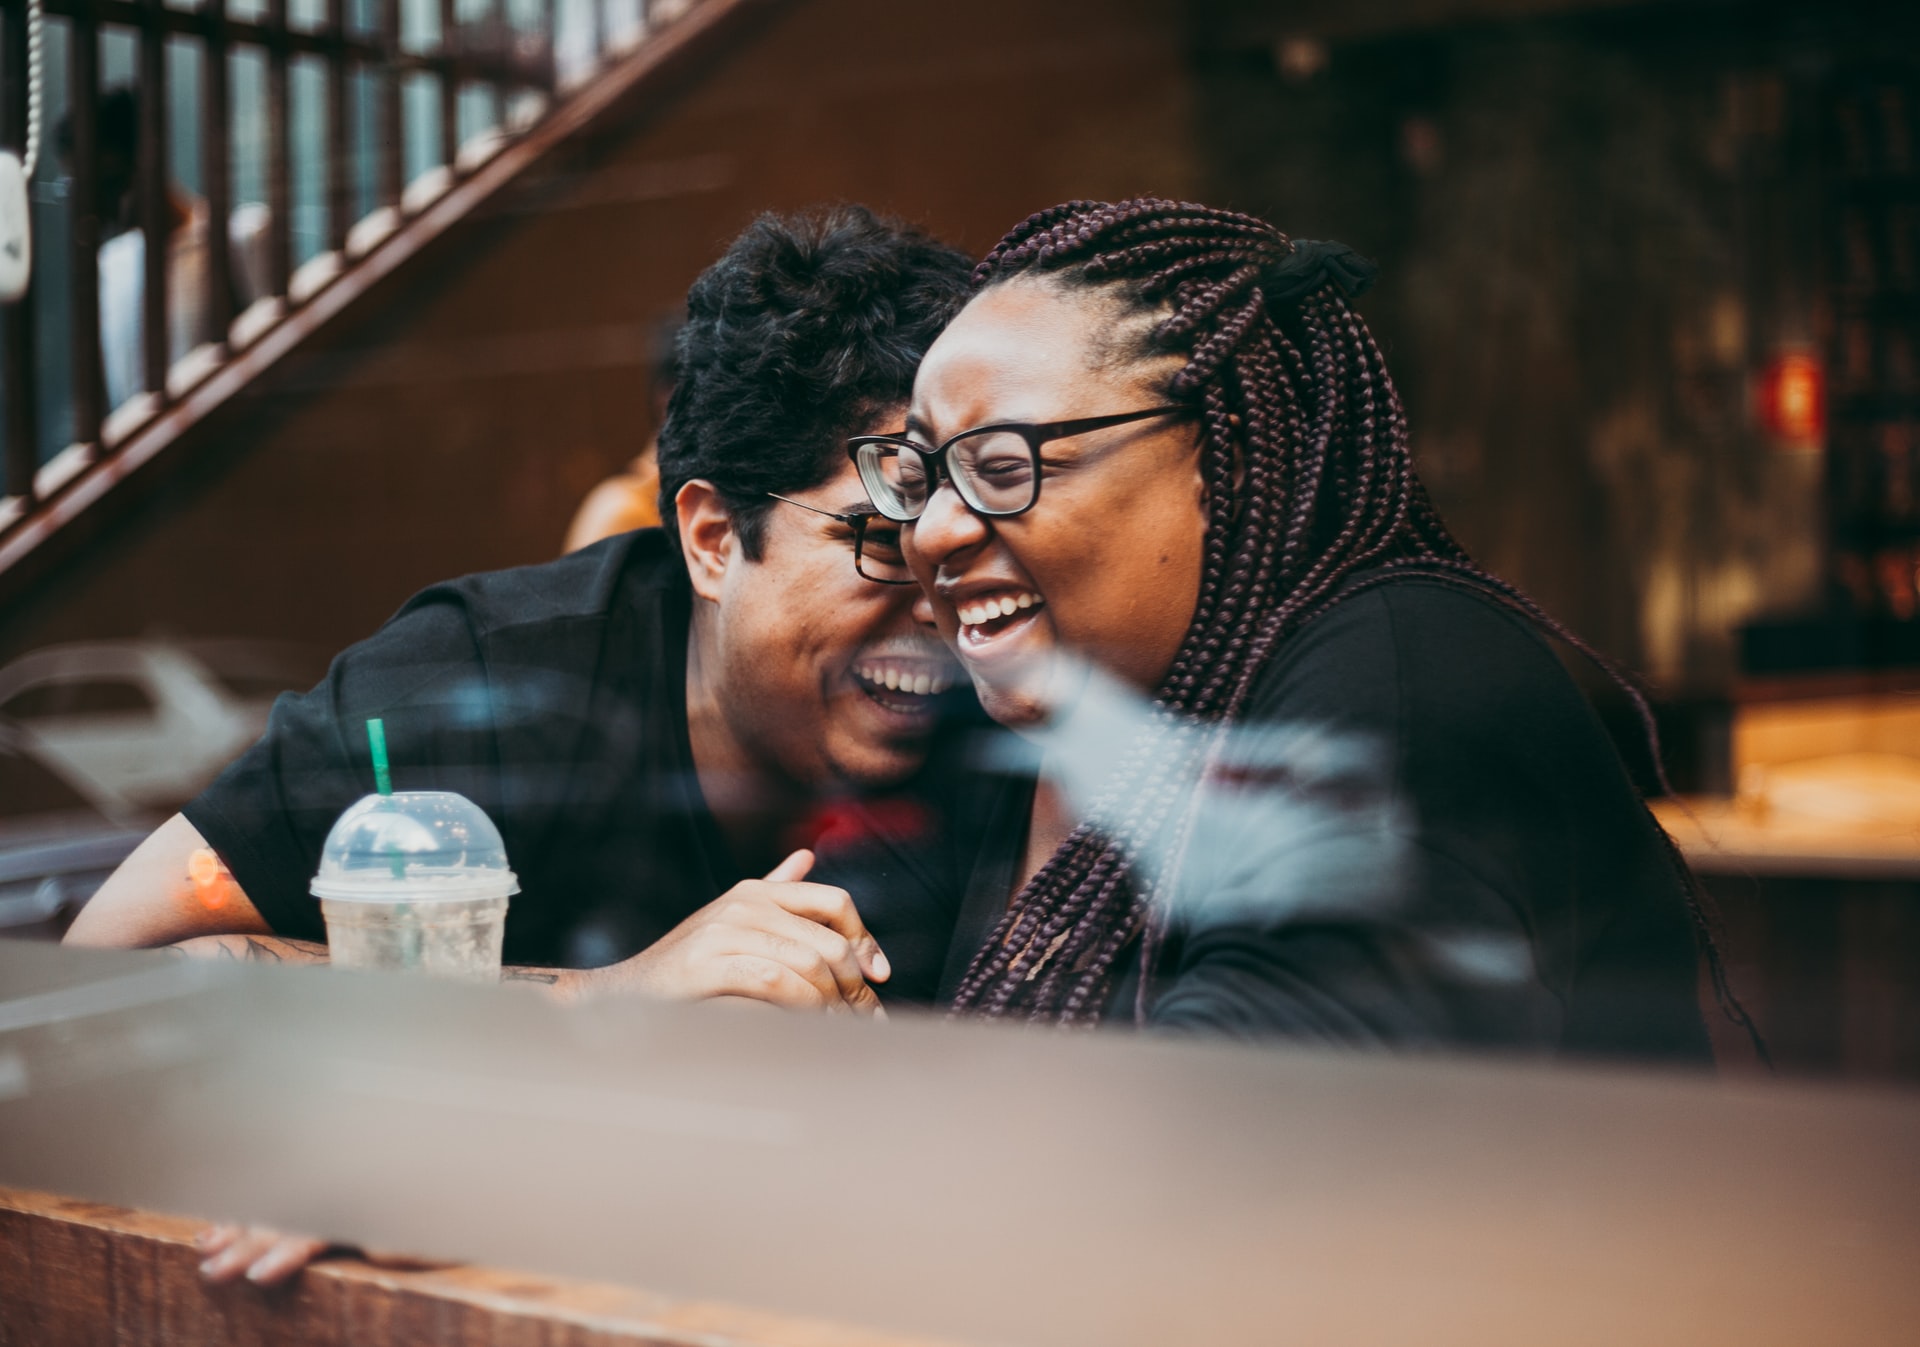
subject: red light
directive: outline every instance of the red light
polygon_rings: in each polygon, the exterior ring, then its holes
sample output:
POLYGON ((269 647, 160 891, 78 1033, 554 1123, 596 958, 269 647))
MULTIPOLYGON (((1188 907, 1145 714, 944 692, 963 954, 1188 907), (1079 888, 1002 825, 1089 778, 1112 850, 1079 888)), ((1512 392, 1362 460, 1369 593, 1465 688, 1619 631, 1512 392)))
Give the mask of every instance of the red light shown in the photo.
POLYGON ((1778 439, 1804 445, 1816 444, 1823 438, 1826 412, 1826 388, 1824 370, 1814 357, 1803 352, 1791 352, 1776 357, 1764 370, 1758 385, 1758 411, 1760 422, 1768 434, 1778 439))

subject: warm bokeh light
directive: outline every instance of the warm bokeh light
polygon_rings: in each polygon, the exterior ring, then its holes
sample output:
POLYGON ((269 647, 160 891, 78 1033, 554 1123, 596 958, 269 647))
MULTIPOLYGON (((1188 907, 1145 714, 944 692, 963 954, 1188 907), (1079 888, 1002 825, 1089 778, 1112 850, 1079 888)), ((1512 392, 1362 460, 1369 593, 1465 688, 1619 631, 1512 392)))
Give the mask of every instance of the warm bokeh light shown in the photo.
POLYGON ((224 864, 216 853, 209 848, 200 848, 191 854, 188 864, 188 873, 198 899, 207 910, 219 910, 226 905, 231 878, 224 864))
POLYGON ((1767 366, 1759 383, 1758 402, 1760 421, 1770 436, 1797 444, 1817 444, 1825 434, 1826 390, 1824 370, 1814 356, 1805 352, 1788 352, 1777 357, 1767 366))

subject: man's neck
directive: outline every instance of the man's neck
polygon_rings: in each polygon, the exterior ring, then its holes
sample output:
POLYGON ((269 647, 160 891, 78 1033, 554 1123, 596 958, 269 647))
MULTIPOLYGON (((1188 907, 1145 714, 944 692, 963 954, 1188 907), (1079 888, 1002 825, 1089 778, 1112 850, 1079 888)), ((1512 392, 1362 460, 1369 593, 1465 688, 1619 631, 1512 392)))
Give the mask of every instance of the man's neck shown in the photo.
POLYGON ((809 793, 770 768, 741 741, 724 710, 724 690, 718 683, 715 634, 697 599, 689 633, 686 675, 686 713, 693 760, 701 792, 738 865, 750 874, 763 873, 784 858, 786 841, 812 805, 809 793))

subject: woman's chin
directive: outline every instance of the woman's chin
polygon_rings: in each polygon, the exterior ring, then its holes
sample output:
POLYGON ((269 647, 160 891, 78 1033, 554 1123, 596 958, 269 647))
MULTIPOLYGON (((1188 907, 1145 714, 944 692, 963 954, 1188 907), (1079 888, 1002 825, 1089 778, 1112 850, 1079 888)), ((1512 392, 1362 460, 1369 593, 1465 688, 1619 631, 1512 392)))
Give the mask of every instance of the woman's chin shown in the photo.
POLYGON ((968 668, 981 706, 994 721, 1006 728, 1016 731, 1041 729, 1061 715, 1070 712, 1085 689, 1087 668, 1074 658, 1038 657, 995 668, 991 672, 968 668))
POLYGON ((1040 728, 1048 721, 1050 699, 1041 694, 1044 679, 1031 683, 982 678, 978 673, 973 673, 974 688, 982 709, 998 724, 1012 731, 1040 728))

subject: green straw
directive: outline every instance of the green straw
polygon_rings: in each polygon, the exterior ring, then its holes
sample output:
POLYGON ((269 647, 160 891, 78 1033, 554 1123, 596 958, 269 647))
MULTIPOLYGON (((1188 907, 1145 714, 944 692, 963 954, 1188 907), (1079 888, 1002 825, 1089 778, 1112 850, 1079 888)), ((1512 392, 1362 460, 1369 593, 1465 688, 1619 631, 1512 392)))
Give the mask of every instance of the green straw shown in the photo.
MULTIPOLYGON (((377 792, 384 797, 393 794, 383 720, 378 717, 366 720, 366 725, 377 792)), ((388 854, 392 877, 397 880, 405 879, 405 859, 396 847, 390 847, 388 854)))
POLYGON ((384 796, 393 794, 383 720, 378 718, 368 719, 366 725, 370 748, 377 792, 384 796))

